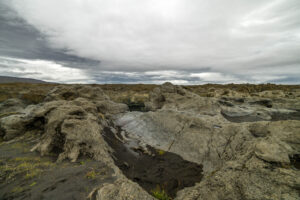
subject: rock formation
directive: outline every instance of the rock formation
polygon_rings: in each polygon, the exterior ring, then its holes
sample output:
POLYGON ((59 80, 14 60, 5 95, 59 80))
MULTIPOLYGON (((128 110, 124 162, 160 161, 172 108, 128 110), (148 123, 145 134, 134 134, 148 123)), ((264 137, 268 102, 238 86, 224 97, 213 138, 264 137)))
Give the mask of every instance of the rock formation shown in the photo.
POLYGON ((179 191, 175 199, 181 200, 256 199, 294 200, 299 199, 300 183, 299 158, 300 152, 300 92, 296 91, 288 95, 282 91, 265 91, 252 95, 246 95, 230 90, 223 91, 211 89, 209 97, 202 97, 191 91, 179 86, 166 83, 152 90, 145 105, 146 112, 129 112, 126 104, 114 102, 99 87, 79 85, 60 85, 51 90, 41 104, 29 105, 18 99, 10 99, 0 104, 0 137, 8 144, 30 131, 39 137, 30 150, 37 152, 42 156, 55 156, 57 164, 64 161, 76 162, 80 157, 86 157, 102 163, 114 170, 113 181, 97 185, 90 194, 89 198, 102 200, 125 199, 155 199, 138 184, 139 177, 130 181, 121 171, 129 167, 127 162, 122 163, 123 168, 116 164, 115 148, 104 137, 111 137, 108 133, 114 134, 114 138, 125 145, 128 151, 138 155, 145 154, 155 157, 152 148, 160 151, 157 155, 167 152, 177 154, 185 160, 203 166, 203 179, 192 186, 179 191))

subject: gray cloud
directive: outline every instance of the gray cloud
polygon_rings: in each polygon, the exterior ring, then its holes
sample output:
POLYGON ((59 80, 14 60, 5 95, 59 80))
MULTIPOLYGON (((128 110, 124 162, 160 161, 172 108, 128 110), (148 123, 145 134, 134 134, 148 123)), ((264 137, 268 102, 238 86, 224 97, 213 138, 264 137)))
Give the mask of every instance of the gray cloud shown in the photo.
MULTIPOLYGON (((168 81, 184 84, 243 82, 261 83, 270 82, 300 84, 300 2, 296 0, 255 0, 249 1, 233 0, 229 2, 221 0, 206 1, 202 0, 163 0, 159 1, 149 0, 101 0, 80 1, 66 0, 2 0, 0 22, 0 54, 4 57, 11 57, 27 59, 27 64, 22 66, 27 68, 31 60, 38 59, 48 63, 48 68, 53 68, 54 64, 64 69, 66 73, 76 68, 79 78, 73 77, 66 81, 126 83, 144 82, 157 83, 168 81)), ((41 77, 45 77, 46 70, 38 69, 38 73, 41 77)), ((2 65, 2 71, 8 72, 7 65, 2 65)), ((64 81, 62 76, 58 81, 64 81)), ((47 77, 52 79, 56 77, 47 77)))
POLYGON ((28 59, 32 59, 51 60, 56 62, 60 62, 65 64, 72 65, 72 67, 83 65, 91 66, 95 65, 99 66, 99 61, 88 59, 74 55, 70 55, 66 49, 57 49, 49 47, 47 41, 46 36, 39 31, 34 27, 30 25, 16 14, 16 13, 4 4, 0 2, 0 56, 5 56, 28 59))

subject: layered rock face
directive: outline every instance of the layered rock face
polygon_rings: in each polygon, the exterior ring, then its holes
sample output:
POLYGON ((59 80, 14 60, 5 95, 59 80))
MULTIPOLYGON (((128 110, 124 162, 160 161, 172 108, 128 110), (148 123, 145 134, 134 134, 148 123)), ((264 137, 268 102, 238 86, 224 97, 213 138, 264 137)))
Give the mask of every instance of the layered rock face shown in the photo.
MULTIPOLYGON (((182 87, 166 83, 152 90, 143 110, 148 112, 128 111, 128 105, 114 102, 98 87, 75 85, 63 85, 53 88, 41 104, 27 106, 21 101, 17 99, 11 99, 0 104, 0 136, 5 141, 10 142, 30 131, 40 136, 32 147, 32 151, 36 151, 42 156, 55 155, 56 162, 68 161, 75 162, 81 157, 87 157, 105 164, 114 170, 114 181, 100 185, 96 185, 89 197, 95 199, 155 199, 135 182, 128 179, 116 165, 115 151, 107 142, 104 137, 110 137, 105 130, 109 129, 121 143, 130 144, 128 148, 137 150, 153 156, 148 146, 167 152, 177 154, 185 160, 203 166, 203 179, 191 187, 185 188, 177 193, 176 199, 192 200, 237 199, 283 199, 288 200, 299 199, 300 183, 299 159, 300 155, 300 92, 296 91, 287 97, 283 91, 271 92, 265 91, 251 96, 247 96, 231 91, 225 93, 214 91, 213 97, 202 97, 182 87)), ((133 167, 124 162, 125 168, 133 167)))

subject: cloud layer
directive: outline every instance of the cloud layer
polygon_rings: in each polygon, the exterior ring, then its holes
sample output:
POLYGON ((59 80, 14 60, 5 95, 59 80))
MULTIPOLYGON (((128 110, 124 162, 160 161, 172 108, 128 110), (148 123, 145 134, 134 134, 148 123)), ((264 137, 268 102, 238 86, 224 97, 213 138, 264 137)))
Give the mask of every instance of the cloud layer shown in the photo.
MULTIPOLYGON (((40 34, 45 48, 43 52, 50 52, 46 48, 56 52, 54 58, 63 55, 61 59, 52 59, 63 67, 76 68, 82 72, 87 80, 98 82, 158 82, 166 80, 182 84, 194 84, 208 82, 226 83, 231 82, 255 82, 300 83, 300 4, 299 0, 250 0, 233 0, 229 1, 217 0, 208 1, 202 0, 65 0, 2 0, 8 7, 13 10, 30 26, 34 27, 29 35, 40 34), (74 55, 74 60, 82 58, 87 59, 80 65, 62 59, 74 55), (93 61, 91 66, 88 61, 93 61)), ((49 55, 39 59, 49 60, 49 55)), ((1 52, 3 56, 10 56, 1 52)), ((15 53, 14 57, 21 57, 15 53)))

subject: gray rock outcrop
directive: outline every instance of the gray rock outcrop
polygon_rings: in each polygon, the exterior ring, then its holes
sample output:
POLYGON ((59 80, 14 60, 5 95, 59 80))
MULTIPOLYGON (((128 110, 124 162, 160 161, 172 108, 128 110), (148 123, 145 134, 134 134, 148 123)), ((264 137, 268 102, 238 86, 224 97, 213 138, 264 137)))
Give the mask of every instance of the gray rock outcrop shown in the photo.
POLYGON ((52 153, 58 154, 58 161, 68 159, 72 161, 76 161, 79 155, 87 155, 96 160, 104 160, 111 163, 111 158, 108 153, 109 148, 103 140, 101 134, 104 125, 107 125, 106 115, 117 114, 128 110, 127 105, 113 102, 106 96, 100 88, 94 88, 90 86, 69 86, 59 86, 55 88, 47 95, 45 103, 38 105, 29 106, 23 110, 17 109, 21 114, 13 114, 0 119, 0 133, 6 141, 23 134, 30 128, 35 128, 42 129, 40 142, 32 149, 38 151, 43 155, 48 155, 52 153), (40 127, 35 127, 37 121, 44 121, 37 125, 40 127))
POLYGON ((20 100, 12 99, 0 104, 0 137, 7 141, 18 137, 30 130, 41 137, 32 150, 38 152, 42 155, 56 155, 58 162, 65 160, 77 161, 80 156, 86 156, 101 162, 114 169, 114 180, 98 186, 90 195, 99 200, 114 200, 122 199, 126 200, 143 199, 150 200, 155 199, 138 185, 125 177, 113 161, 113 150, 103 138, 107 136, 104 129, 109 127, 112 133, 120 127, 120 138, 115 132, 117 140, 128 139, 136 139, 140 152, 149 145, 157 149, 174 153, 180 155, 183 159, 203 165, 204 176, 201 182, 197 183, 193 186, 179 191, 175 199, 182 200, 217 200, 221 199, 246 200, 294 200, 299 199, 300 183, 299 158, 300 152, 300 134, 299 101, 300 95, 296 93, 292 95, 291 99, 286 98, 286 93, 279 91, 266 91, 250 96, 229 90, 225 92, 220 90, 213 90, 211 97, 202 97, 182 87, 166 83, 152 90, 145 105, 148 112, 128 112, 128 106, 124 104, 113 102, 99 87, 79 85, 61 85, 51 90, 42 104, 25 106, 20 100))
POLYGON ((138 184, 128 180, 124 179, 120 179, 115 182, 111 184, 106 184, 102 187, 96 192, 96 199, 99 200, 106 200, 104 199, 111 200, 121 200, 119 199, 126 200, 134 200, 138 199, 149 200, 155 200, 155 198, 151 196, 138 185, 138 184))
POLYGON ((272 113, 276 112, 282 115, 295 111, 288 110, 288 103, 277 107, 277 103, 273 104, 269 101, 245 98, 241 102, 240 97, 225 100, 229 103, 220 102, 215 98, 200 97, 185 90, 179 94, 176 86, 166 85, 156 88, 150 97, 149 106, 153 112, 141 113, 136 112, 120 114, 115 118, 115 122, 125 130, 132 137, 138 138, 145 143, 167 151, 173 152, 180 155, 187 160, 203 164, 206 177, 194 187, 184 189, 178 193, 176 200, 229 199, 299 199, 300 172, 292 163, 290 158, 300 153, 300 136, 299 132, 300 120, 273 119, 272 113), (235 119, 229 122, 228 116, 235 119))

